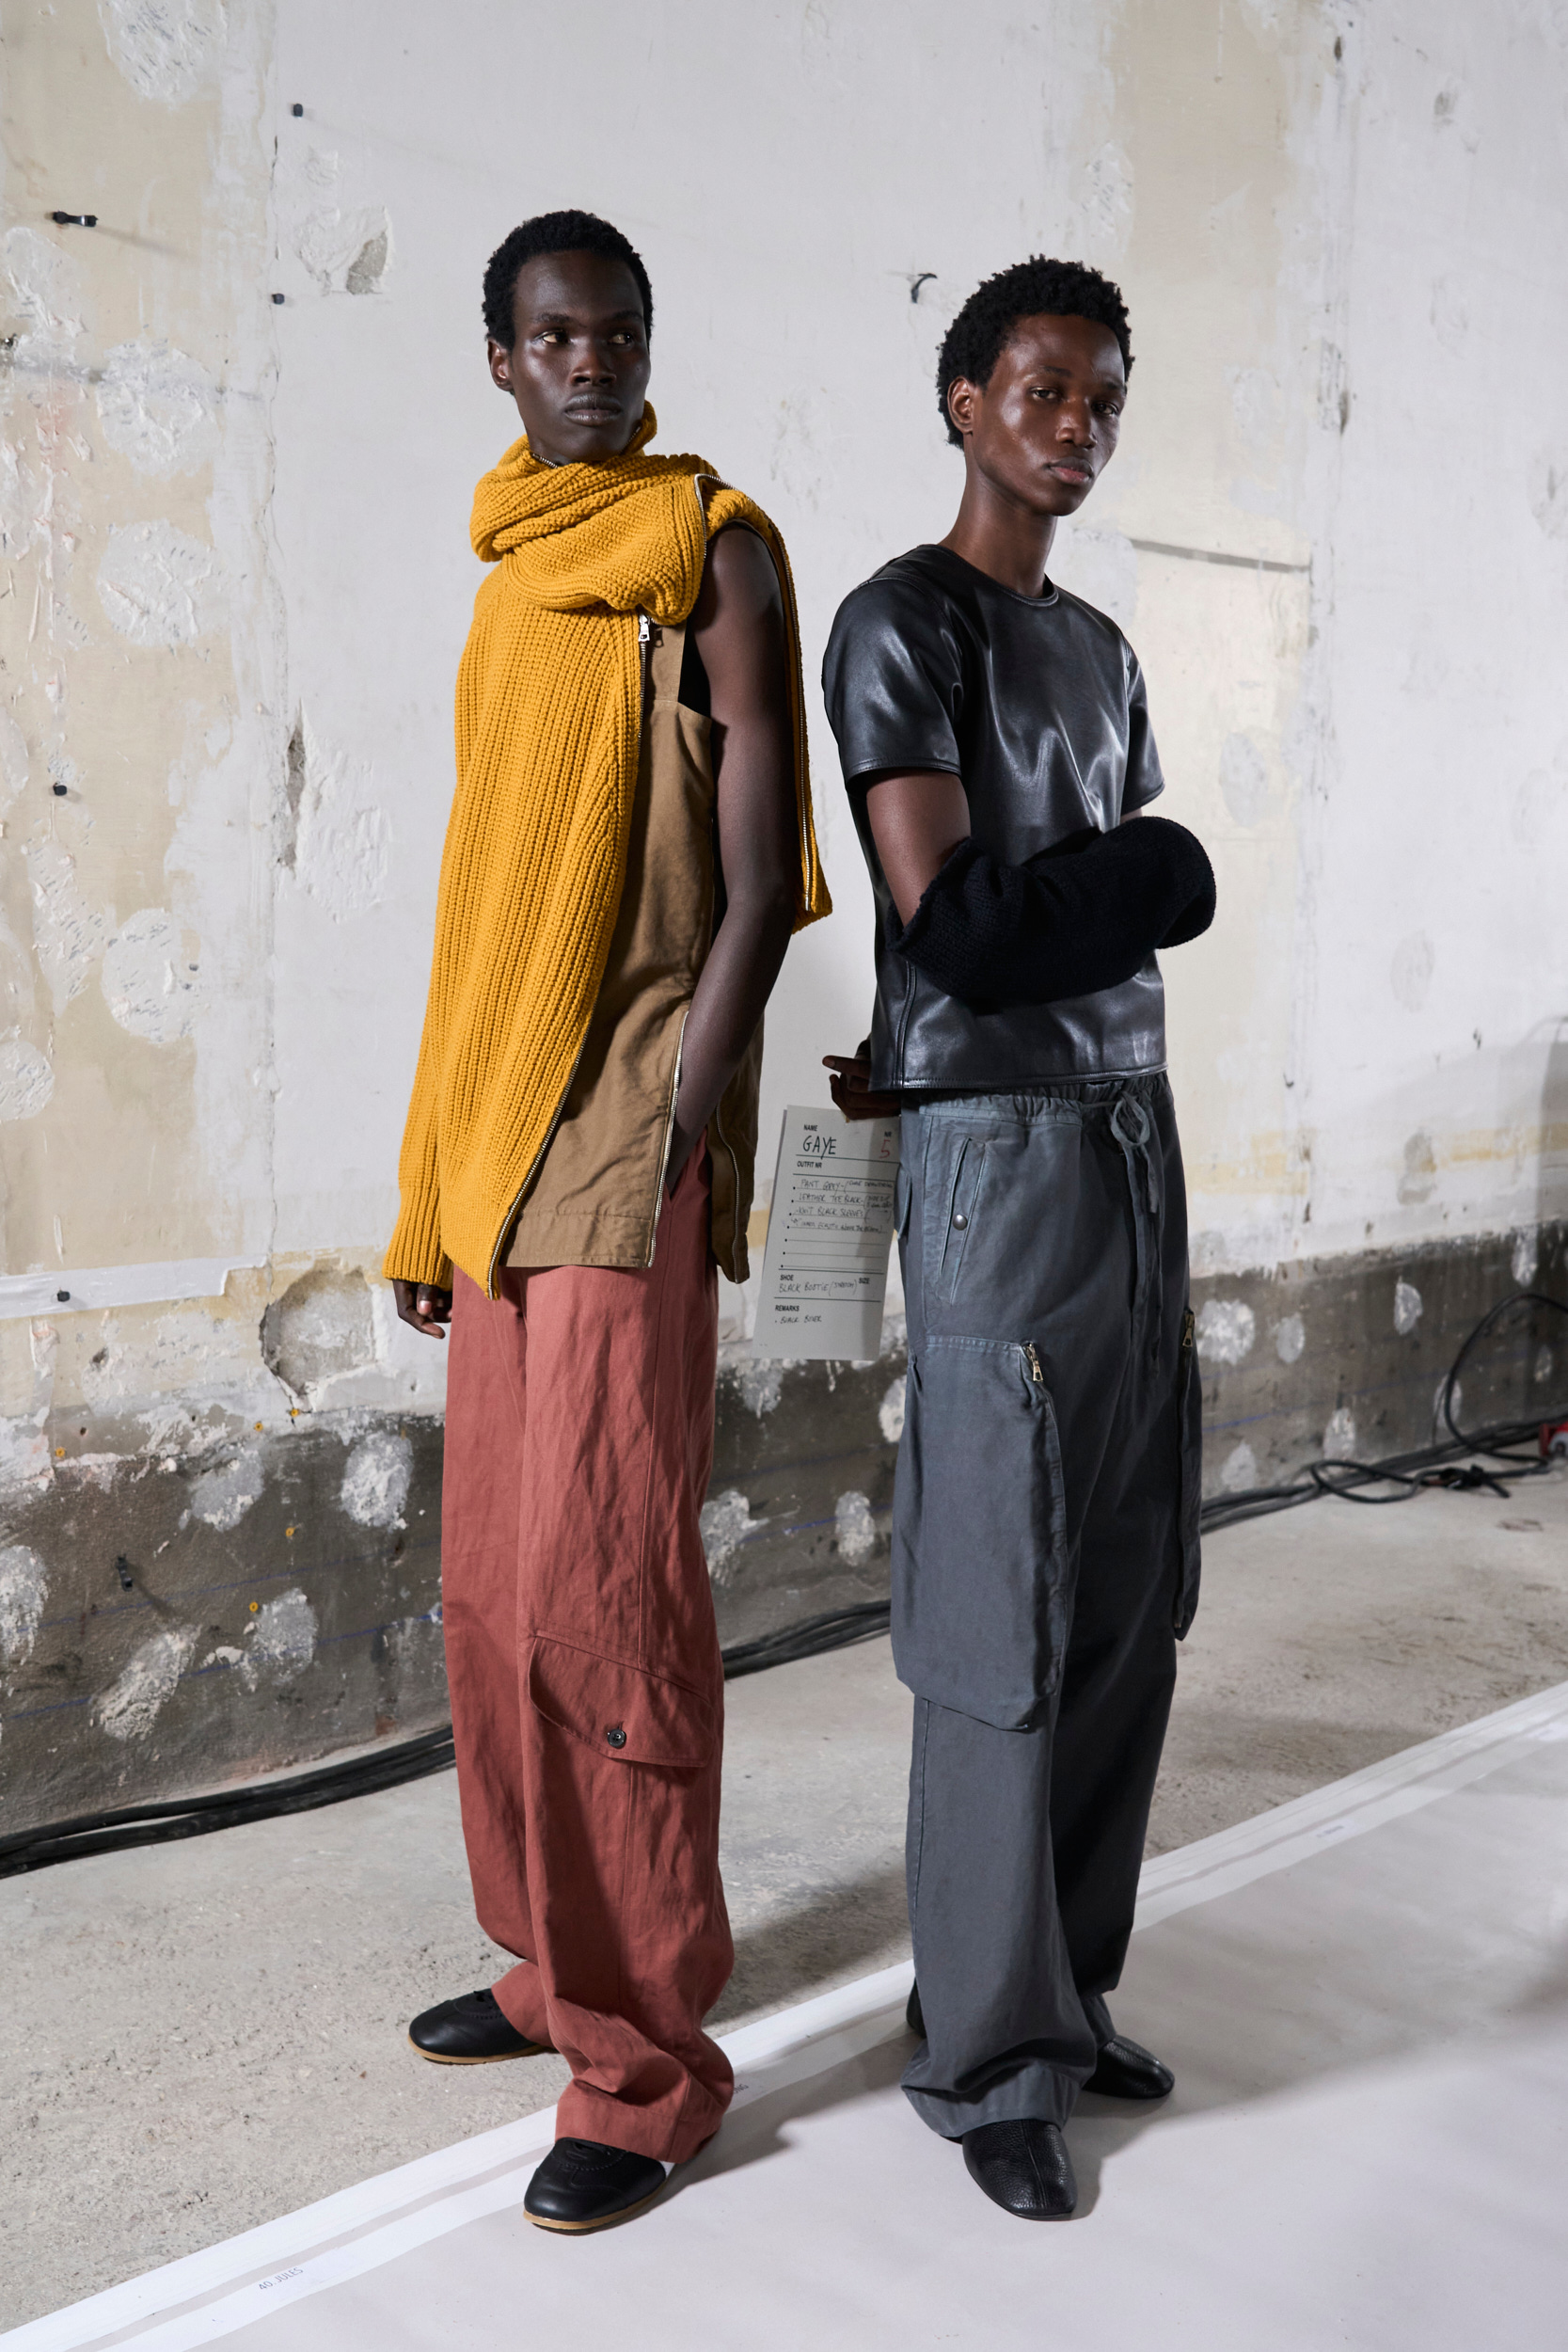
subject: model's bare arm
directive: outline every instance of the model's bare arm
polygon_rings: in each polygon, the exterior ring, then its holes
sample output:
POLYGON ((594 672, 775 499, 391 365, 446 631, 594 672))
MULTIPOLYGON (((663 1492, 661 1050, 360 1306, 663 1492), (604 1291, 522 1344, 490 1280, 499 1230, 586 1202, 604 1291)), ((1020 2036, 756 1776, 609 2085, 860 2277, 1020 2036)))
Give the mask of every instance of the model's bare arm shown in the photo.
MULTIPOLYGON (((961 777, 949 771, 919 771, 881 773, 867 791, 867 810, 877 853, 902 923, 908 925, 922 896, 951 852, 970 836, 970 808, 961 777)), ((899 1109, 898 1097, 871 1089, 868 1054, 863 1050, 850 1057, 828 1056, 823 1060, 831 1073, 830 1089, 835 1105, 850 1120, 895 1117, 899 1109)))
POLYGON ((671 1190, 752 1038, 781 967, 793 926, 800 866, 786 637, 782 590, 771 558, 754 532, 734 528, 714 541, 690 626, 709 680, 720 854, 725 889, 725 911, 695 993, 684 1032, 679 1091, 668 1170, 671 1190))

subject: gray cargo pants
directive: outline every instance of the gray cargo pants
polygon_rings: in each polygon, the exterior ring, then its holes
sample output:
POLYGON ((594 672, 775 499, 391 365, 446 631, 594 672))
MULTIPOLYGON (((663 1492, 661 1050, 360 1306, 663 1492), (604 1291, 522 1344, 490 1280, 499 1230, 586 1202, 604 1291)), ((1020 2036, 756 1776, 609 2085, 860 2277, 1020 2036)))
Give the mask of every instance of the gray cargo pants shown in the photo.
POLYGON ((907 1853, 909 1906, 926 2036, 902 2078, 912 2106, 936 2131, 952 2138, 981 2123, 1026 2117, 1064 2122, 1111 2026, 1102 1995, 1117 1984, 1131 1930, 1147 1820, 1175 1679, 1175 1645, 1196 1610, 1198 1576, 1199 1384, 1189 1304, 1184 1187, 1170 1089, 1164 1074, 937 1102, 904 1111, 897 1213, 909 1321, 910 1374, 893 1514, 893 1641, 897 1673, 916 1696, 907 1853))

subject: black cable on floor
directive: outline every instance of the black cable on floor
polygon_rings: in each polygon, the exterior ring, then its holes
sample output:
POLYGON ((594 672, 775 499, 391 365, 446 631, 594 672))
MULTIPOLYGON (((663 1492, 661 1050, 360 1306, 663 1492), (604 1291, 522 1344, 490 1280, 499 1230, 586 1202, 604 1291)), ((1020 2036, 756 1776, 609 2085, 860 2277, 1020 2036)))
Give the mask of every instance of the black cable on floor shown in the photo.
MULTIPOLYGON (((0 1880, 80 1856, 183 1839, 232 1826, 314 1809, 448 1770, 454 1760, 451 1724, 341 1764, 226 1791, 98 1812, 0 1837, 0 1880)), ((1307 1464, 1294 1481, 1211 1498, 1201 1508, 1204 1532, 1300 1505, 1323 1495, 1371 1505, 1405 1501, 1428 1487, 1508 1491, 1504 1482, 1544 1473, 1551 1466, 1538 1449, 1541 1427, 1568 1416, 1568 1408, 1466 1433, 1459 1428, 1454 1406, 1462 1369, 1482 1339, 1520 1307, 1535 1306, 1568 1316, 1568 1304, 1542 1294, 1521 1291, 1490 1309, 1466 1338, 1445 1378, 1439 1409, 1451 1436, 1447 1441, 1369 1464, 1325 1458, 1307 1464), (1533 1456, 1517 1453, 1525 1443, 1536 1444, 1533 1456), (1392 1492, 1362 1492, 1367 1487, 1392 1487, 1392 1492)), ((888 1630, 890 1602, 874 1601, 827 1613, 723 1650, 725 1680, 832 1651, 888 1630)))

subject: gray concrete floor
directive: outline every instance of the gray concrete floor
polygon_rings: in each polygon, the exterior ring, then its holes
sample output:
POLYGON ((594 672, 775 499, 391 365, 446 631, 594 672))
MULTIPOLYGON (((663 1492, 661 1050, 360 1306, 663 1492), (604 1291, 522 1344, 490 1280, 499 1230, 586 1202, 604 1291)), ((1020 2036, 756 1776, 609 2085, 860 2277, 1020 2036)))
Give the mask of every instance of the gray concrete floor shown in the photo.
MULTIPOLYGON (((78 1862, 0 1885, 0 1964, 7 2028, 0 2050, 0 2326, 12 2325, 555 2099, 564 2072, 551 2058, 484 2069, 432 2067, 405 2043, 407 2017, 436 1998, 491 1980, 503 1961, 472 1923, 451 1774, 383 1795, 186 1843, 78 1862)), ((1525 1482, 1505 1503, 1484 1494, 1432 1495, 1390 1510, 1323 1502, 1209 1540, 1203 1605, 1188 1643, 1150 1834, 1151 1851, 1184 1843, 1568 1677, 1568 1477, 1525 1482)), ((892 1962, 906 1951, 901 1845, 909 1706, 882 1641, 740 1681, 730 1688, 723 1853, 738 1960, 717 2020, 733 2025, 892 1962)))

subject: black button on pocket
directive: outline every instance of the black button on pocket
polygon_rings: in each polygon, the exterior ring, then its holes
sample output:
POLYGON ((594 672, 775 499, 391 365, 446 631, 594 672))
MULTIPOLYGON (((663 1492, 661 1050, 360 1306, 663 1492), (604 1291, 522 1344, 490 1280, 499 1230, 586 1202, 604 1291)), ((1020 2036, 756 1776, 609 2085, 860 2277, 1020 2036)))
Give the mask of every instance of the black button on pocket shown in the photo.
POLYGON ((627 1736, 622 1725, 612 1725, 606 1730, 606 1737, 609 1743, 612 1748, 620 1749, 626 1745, 627 1736))

